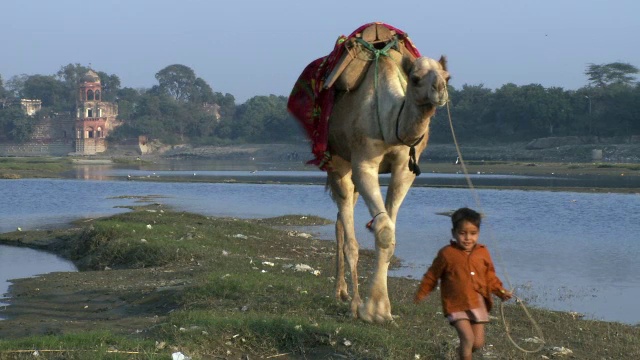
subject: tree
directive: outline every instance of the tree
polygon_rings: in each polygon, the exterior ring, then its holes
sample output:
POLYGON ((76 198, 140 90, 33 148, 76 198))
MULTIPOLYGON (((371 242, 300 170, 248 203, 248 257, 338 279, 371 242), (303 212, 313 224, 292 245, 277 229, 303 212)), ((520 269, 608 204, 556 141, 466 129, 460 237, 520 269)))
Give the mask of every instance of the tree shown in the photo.
POLYGON ((219 92, 214 93, 214 98, 213 103, 214 103, 220 106, 219 110, 220 116, 221 114, 221 119, 231 119, 234 117, 236 108, 235 100, 234 96, 228 93, 223 94, 219 92))
POLYGON ((101 101, 114 102, 117 98, 119 89, 121 85, 120 79, 116 74, 108 75, 107 73, 100 71, 96 72, 99 76, 101 81, 102 94, 101 101))
MULTIPOLYGON (((477 136, 477 129, 482 123, 491 105, 493 93, 491 89, 485 88, 483 84, 477 85, 471 85, 465 84, 459 92, 453 86, 449 86, 449 97, 451 101, 450 105, 454 127, 458 139, 475 140, 477 136)), ((448 116, 446 109, 436 110, 436 116, 432 119, 430 140, 434 140, 434 142, 448 142, 452 140, 448 116)))
POLYGON ((605 87, 614 84, 631 85, 635 79, 635 74, 639 74, 639 69, 636 67, 628 63, 614 62, 615 63, 603 64, 589 64, 585 73, 589 78, 589 80, 593 86, 600 87, 605 87))
MULTIPOLYGON (((91 68, 76 63, 63 66, 56 74, 57 79, 63 83, 66 90, 67 94, 64 98, 68 108, 72 110, 75 106, 78 86, 82 80, 84 76, 91 68)), ((120 78, 114 74, 110 75, 102 71, 96 71, 100 79, 102 90, 101 100, 113 102, 117 97, 117 93, 121 85, 120 78)))
POLYGON ((185 135, 192 139, 192 140, 200 138, 207 138, 211 136, 217 124, 217 119, 211 114, 209 114, 202 109, 197 109, 196 111, 192 111, 189 115, 190 120, 187 123, 185 129, 185 135))
POLYGON ((638 106, 640 99, 638 92, 639 85, 632 87, 622 84, 611 84, 605 88, 596 90, 590 94, 593 104, 592 112, 589 116, 590 125, 589 127, 592 134, 599 136, 626 136, 635 134, 639 134, 637 125, 640 120, 640 113, 638 106))
POLYGON ((541 136, 553 136, 562 135, 562 132, 567 130, 567 125, 570 119, 570 94, 566 92, 563 88, 557 87, 553 87, 545 89, 544 100, 544 108, 538 118, 538 126, 541 136))
POLYGON ((22 89, 23 91, 25 81, 29 78, 29 75, 23 74, 19 75, 16 75, 12 77, 7 81, 6 86, 6 90, 9 92, 8 97, 18 98, 22 97, 22 89))
POLYGON ((61 67, 59 71, 56 74, 57 78, 69 86, 72 86, 75 91, 77 86, 80 82, 82 78, 90 69, 89 67, 86 67, 78 63, 74 64, 69 64, 61 67))
POLYGON ((273 106, 264 115, 263 119, 265 134, 260 140, 263 141, 285 141, 297 138, 304 138, 304 131, 298 122, 294 120, 287 110, 287 105, 288 97, 271 95, 270 94, 269 99, 273 106), (292 122, 299 126, 291 126, 292 122))
POLYGON ((215 102, 215 96, 211 87, 201 78, 196 78, 192 86, 189 96, 189 101, 196 104, 204 104, 206 103, 211 104, 215 102))
POLYGON ((185 102, 189 101, 193 91, 194 84, 196 81, 196 77, 194 71, 185 65, 175 64, 166 67, 158 72, 155 76, 159 83, 159 90, 164 93, 172 97, 178 101, 185 102))
POLYGON ((504 141, 515 141, 522 134, 526 132, 526 127, 529 122, 528 115, 528 99, 525 98, 524 93, 518 86, 512 83, 508 83, 497 89, 496 89, 486 115, 480 125, 476 130, 477 135, 485 139, 498 139, 504 141))
POLYGON ((244 104, 237 107, 235 116, 232 120, 226 119, 216 130, 216 135, 221 138, 229 138, 244 141, 264 142, 289 140, 300 136, 302 133, 300 127, 291 127, 295 122, 286 109, 287 98, 283 96, 269 95, 271 96, 257 96, 250 99, 244 104))
POLYGON ((1 132, 8 140, 20 143, 26 141, 30 137, 33 132, 33 119, 24 114, 23 110, 19 106, 15 106, 0 110, 0 128, 1 132))
POLYGON ((56 74, 57 79, 63 84, 65 95, 63 96, 65 104, 60 107, 64 107, 66 111, 71 111, 75 109, 78 85, 82 79, 82 77, 91 69, 77 63, 73 64, 69 64, 61 67, 59 71, 56 74))
POLYGON ((31 99, 41 99, 43 108, 44 107, 52 108, 54 110, 64 110, 69 111, 69 109, 65 109, 67 99, 65 97, 66 93, 64 84, 58 80, 54 76, 36 75, 31 75, 25 81, 21 93, 21 97, 31 99))
POLYGON ((0 76, 0 99, 3 99, 7 97, 8 91, 4 88, 4 84, 1 74, 0 76))
POLYGON ((132 88, 126 87, 118 90, 115 101, 117 102, 118 106, 118 114, 119 118, 127 120, 132 118, 134 115, 135 108, 141 96, 139 92, 132 88))

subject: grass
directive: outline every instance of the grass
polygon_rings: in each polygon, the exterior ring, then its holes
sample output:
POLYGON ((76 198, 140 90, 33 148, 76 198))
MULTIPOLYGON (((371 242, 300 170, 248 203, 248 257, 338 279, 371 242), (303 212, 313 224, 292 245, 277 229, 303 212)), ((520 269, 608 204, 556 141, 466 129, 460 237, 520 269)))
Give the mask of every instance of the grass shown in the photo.
POLYGON ((70 159, 53 157, 36 157, 14 158, 0 157, 0 179, 38 178, 58 177, 60 173, 67 171, 72 169, 72 163, 70 159))
MULTIPOLYGON (((393 324, 366 324, 351 317, 348 304, 336 301, 333 295, 334 242, 303 238, 281 227, 327 224, 328 220, 310 216, 292 215, 269 219, 248 220, 232 218, 213 218, 185 212, 175 212, 156 205, 136 207, 132 212, 76 223, 73 228, 42 232, 30 237, 28 232, 0 234, 0 241, 11 244, 20 241, 24 245, 50 249, 76 262, 85 272, 47 276, 46 282, 35 279, 17 284, 15 291, 27 295, 38 285, 37 292, 54 291, 48 288, 75 286, 66 302, 93 305, 90 297, 100 291, 87 285, 92 279, 105 289, 99 297, 111 297, 109 301, 121 303, 125 315, 117 321, 99 317, 101 312, 66 314, 75 321, 34 321, 33 327, 42 333, 38 336, 11 336, 10 330, 0 330, 0 359, 32 359, 31 353, 16 350, 41 350, 39 359, 169 359, 171 353, 179 351, 195 359, 273 358, 278 359, 415 359, 454 359, 457 337, 442 315, 438 293, 417 307, 412 302, 417 280, 389 278, 389 291, 396 320, 393 324), (143 328, 124 326, 136 317, 153 320, 143 328), (305 264, 319 271, 319 275, 295 270, 295 264, 305 264), (141 312, 143 305, 153 311, 141 312)), ((498 359, 539 359, 543 355, 551 357, 555 347, 570 348, 577 359, 640 359, 640 329, 636 326, 579 319, 568 313, 529 309, 543 331, 547 343, 541 353, 527 354, 519 351, 509 342, 501 319, 495 319, 487 327, 487 344, 485 356, 498 359)), ((512 337, 522 348, 536 348, 524 340, 536 335, 529 319, 519 306, 507 305, 506 312, 512 337)), ((362 295, 366 295, 373 259, 372 252, 362 251, 360 272, 362 295)), ((28 325, 24 317, 2 321, 7 327, 28 325)), ((495 308, 491 315, 500 316, 495 308)))
POLYGON ((132 157, 114 157, 110 159, 114 164, 123 165, 147 165, 152 164, 152 162, 147 160, 144 160, 139 157, 134 158, 132 157))
POLYGON ((626 169, 634 171, 640 171, 640 165, 638 164, 624 164, 626 163, 620 164, 596 163, 598 164, 594 165, 598 168, 607 168, 622 169, 626 169))
POLYGON ((114 335, 107 331, 93 331, 84 333, 78 333, 60 336, 37 336, 13 340, 9 342, 0 341, 0 359, 31 359, 35 358, 42 359, 78 360, 87 359, 129 359, 133 356, 148 359, 161 359, 166 357, 156 353, 155 343, 139 339, 133 339, 123 336, 114 335), (129 350, 118 350, 119 347, 129 350))

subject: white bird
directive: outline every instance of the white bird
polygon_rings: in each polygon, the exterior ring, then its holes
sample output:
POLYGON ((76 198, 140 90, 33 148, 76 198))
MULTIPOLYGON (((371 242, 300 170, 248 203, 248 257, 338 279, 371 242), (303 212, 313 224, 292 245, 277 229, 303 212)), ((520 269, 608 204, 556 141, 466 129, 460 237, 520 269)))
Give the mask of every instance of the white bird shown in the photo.
POLYGON ((17 227, 17 231, 22 231, 21 227, 17 227))
POLYGON ((460 163, 460 161, 459 157, 457 157, 455 163, 456 165, 460 163))

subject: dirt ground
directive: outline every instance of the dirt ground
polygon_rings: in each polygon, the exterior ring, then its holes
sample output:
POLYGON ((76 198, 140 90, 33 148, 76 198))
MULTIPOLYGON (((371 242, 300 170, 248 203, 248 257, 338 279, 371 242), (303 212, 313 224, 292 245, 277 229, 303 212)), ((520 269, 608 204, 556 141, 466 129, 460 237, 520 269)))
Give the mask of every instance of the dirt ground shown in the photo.
POLYGON ((9 319, 0 321, 0 338, 16 338, 41 335, 53 335, 90 330, 95 330, 97 325, 102 329, 110 329, 117 333, 134 335, 153 327, 161 317, 176 307, 172 300, 181 287, 189 281, 190 275, 189 269, 168 267, 160 269, 140 269, 53 273, 37 277, 12 280, 10 305, 3 310, 0 315, 9 319))
MULTIPOLYGON (((95 330, 97 326, 104 329, 112 329, 119 333, 135 335, 143 330, 152 328, 161 316, 165 315, 175 308, 174 298, 181 288, 188 284, 193 273, 193 267, 167 265, 160 268, 120 269, 104 269, 100 271, 56 272, 35 277, 11 280, 9 292, 10 298, 2 300, 10 304, 0 310, 0 317, 5 318, 0 323, 0 339, 42 335, 51 335, 88 330, 95 330)), ((62 256, 65 251, 64 245, 56 237, 76 230, 75 226, 55 230, 16 232, 0 234, 0 243, 34 248, 51 252, 62 256)))

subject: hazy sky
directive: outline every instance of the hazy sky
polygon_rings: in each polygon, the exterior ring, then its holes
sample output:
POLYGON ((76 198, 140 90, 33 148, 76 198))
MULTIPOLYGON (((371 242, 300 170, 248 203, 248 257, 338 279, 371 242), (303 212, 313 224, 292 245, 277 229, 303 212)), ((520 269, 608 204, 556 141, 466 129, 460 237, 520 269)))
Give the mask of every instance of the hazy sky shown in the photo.
POLYGON ((619 61, 640 67, 640 0, 491 0, 391 1, 221 0, 101 0, 27 0, 3 2, 0 8, 0 73, 5 82, 15 75, 54 74, 64 65, 76 63, 119 76, 123 87, 150 87, 156 84, 155 73, 170 64, 182 64, 190 67, 216 91, 234 95, 239 104, 256 95, 288 95, 300 72, 309 62, 330 52, 338 35, 349 34, 362 24, 380 20, 407 32, 422 55, 438 58, 442 54, 448 55, 453 87, 482 84, 493 89, 510 82, 520 85, 537 83, 547 87, 557 86, 574 90, 588 83, 584 71, 589 63, 602 64, 619 61))

